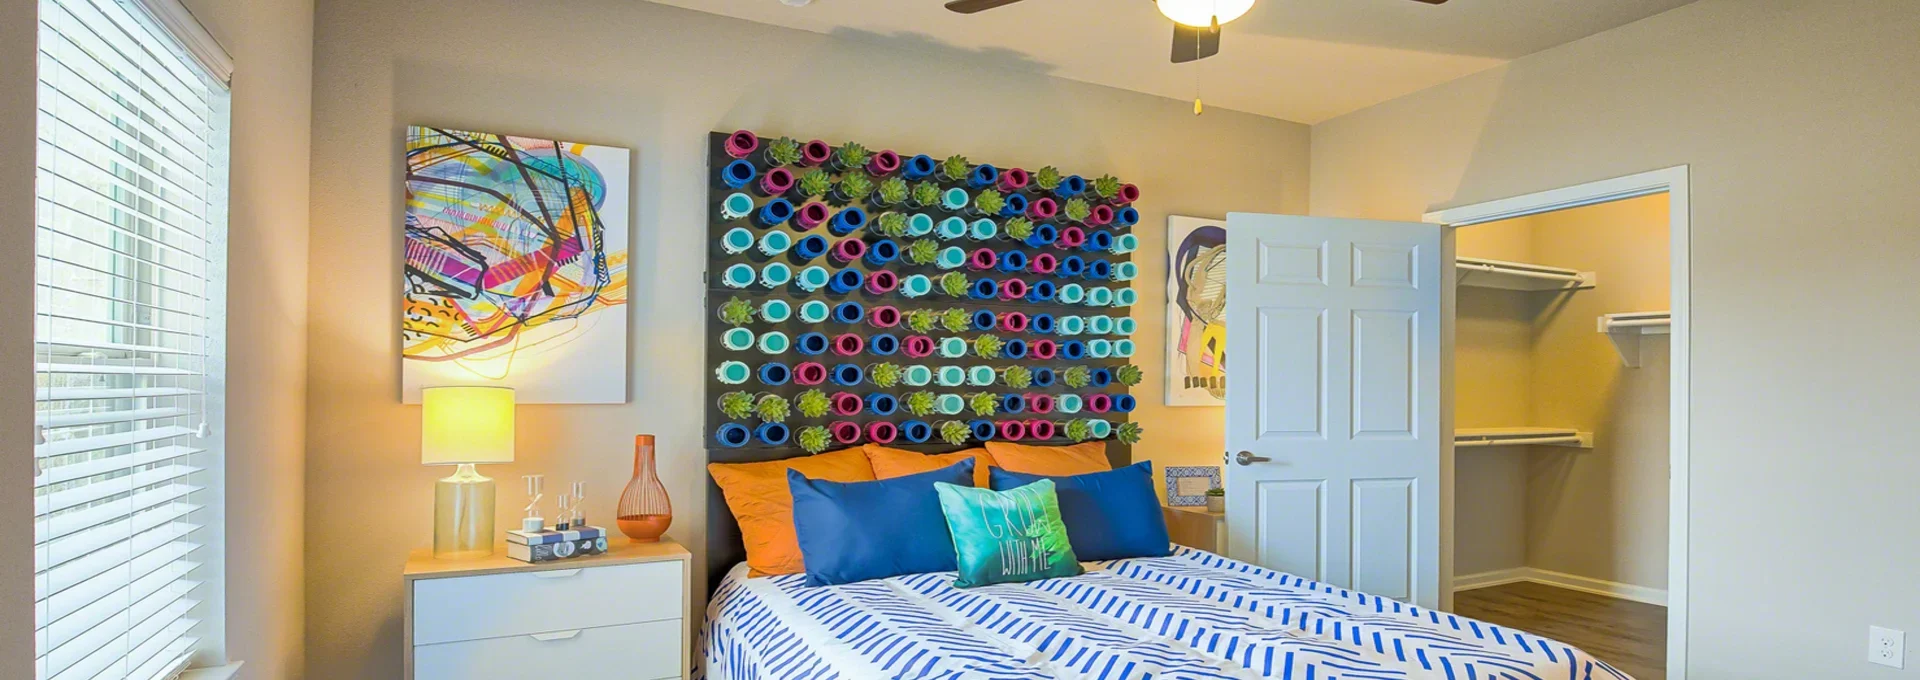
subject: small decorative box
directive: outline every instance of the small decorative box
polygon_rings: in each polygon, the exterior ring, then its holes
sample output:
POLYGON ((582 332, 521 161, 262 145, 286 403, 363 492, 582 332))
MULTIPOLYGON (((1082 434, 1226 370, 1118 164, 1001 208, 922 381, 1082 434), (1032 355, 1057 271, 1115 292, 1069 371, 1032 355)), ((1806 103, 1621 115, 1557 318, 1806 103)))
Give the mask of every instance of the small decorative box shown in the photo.
POLYGON ((1204 506, 1208 504, 1206 493, 1209 489, 1221 488, 1221 468, 1216 466, 1170 466, 1165 469, 1165 477, 1167 505, 1177 507, 1204 506))
POLYGON ((601 554, 607 551, 607 532, 601 527, 587 526, 582 528, 565 531, 546 530, 537 532, 507 531, 507 554, 510 558, 531 563, 538 563, 601 554))

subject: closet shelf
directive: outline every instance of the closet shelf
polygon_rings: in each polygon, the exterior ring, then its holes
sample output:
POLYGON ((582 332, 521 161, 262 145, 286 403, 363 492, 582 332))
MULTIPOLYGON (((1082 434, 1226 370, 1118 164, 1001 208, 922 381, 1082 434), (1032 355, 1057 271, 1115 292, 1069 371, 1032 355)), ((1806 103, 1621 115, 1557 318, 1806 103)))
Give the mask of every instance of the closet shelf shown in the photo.
POLYGON ((1458 284, 1464 286, 1521 291, 1566 291, 1594 288, 1597 284, 1596 273, 1549 266, 1460 256, 1456 260, 1458 284))
POLYGON ((1671 315, 1669 311, 1609 314, 1600 316, 1597 322, 1597 331, 1608 336, 1625 365, 1637 369, 1642 363, 1641 342, 1644 335, 1665 335, 1671 333, 1671 315))
POLYGON ((1456 428, 1454 439, 1456 448, 1539 445, 1546 445, 1573 448, 1593 449, 1593 434, 1569 428, 1512 427, 1508 428, 1456 428))

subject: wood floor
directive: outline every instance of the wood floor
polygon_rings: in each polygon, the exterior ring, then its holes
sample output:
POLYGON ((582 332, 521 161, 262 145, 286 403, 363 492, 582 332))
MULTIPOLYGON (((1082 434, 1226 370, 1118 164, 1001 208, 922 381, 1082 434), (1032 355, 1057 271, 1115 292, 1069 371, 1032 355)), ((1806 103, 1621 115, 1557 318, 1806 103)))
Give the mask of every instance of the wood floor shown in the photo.
POLYGON ((1665 680, 1667 612, 1664 607, 1527 582, 1456 592, 1454 604, 1457 614, 1542 635, 1578 647, 1639 680, 1665 680))

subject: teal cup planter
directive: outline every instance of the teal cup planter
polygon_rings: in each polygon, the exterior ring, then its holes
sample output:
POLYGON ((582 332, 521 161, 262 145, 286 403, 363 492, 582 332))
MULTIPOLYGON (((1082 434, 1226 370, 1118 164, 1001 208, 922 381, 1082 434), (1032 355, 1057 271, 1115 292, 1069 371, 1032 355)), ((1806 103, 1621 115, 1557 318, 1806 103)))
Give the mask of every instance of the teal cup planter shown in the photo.
POLYGON ((1103 359, 1112 357, 1113 349, 1111 341, 1104 339, 1094 339, 1087 342, 1087 351, 1090 356, 1097 359, 1103 359))
POLYGON ((957 415, 965 408, 965 400, 958 394, 941 394, 935 398, 935 410, 942 415, 957 415))
POLYGON ((716 368, 715 372, 717 380, 723 384, 734 385, 744 384, 752 375, 752 370, 745 362, 735 361, 726 361, 716 368))
POLYGON ((1117 236, 1114 240, 1113 248, 1113 252, 1117 254, 1125 254, 1134 252, 1138 247, 1139 239, 1135 234, 1130 233, 1117 236))
POLYGON ((1138 277, 1138 265, 1131 261, 1124 261, 1113 265, 1113 278, 1118 281, 1131 281, 1138 277))
POLYGON ((1138 302, 1138 292, 1132 287, 1118 289, 1114 294, 1114 298, 1112 302, 1112 306, 1117 307, 1128 307, 1132 306, 1138 302))
POLYGON ((801 270, 795 280, 795 285, 803 291, 808 292, 814 292, 827 285, 832 277, 830 271, 824 267, 816 265, 801 270))
POLYGON ((762 285, 770 289, 777 289, 791 282, 793 277, 792 268, 787 264, 779 262, 772 262, 765 265, 760 272, 760 281, 762 285))
POLYGON ((949 337, 941 340, 937 351, 940 356, 946 358, 956 358, 964 356, 968 350, 967 343, 964 339, 957 337, 949 337))
POLYGON ((770 299, 763 302, 759 309, 761 317, 768 323, 784 323, 792 316, 792 305, 786 301, 778 299, 770 299))
POLYGON ((936 231, 937 236, 943 240, 951 240, 964 237, 968 231, 968 225, 964 219, 956 216, 952 216, 939 221, 936 231))
POLYGON ((970 237, 975 240, 990 240, 996 237, 999 231, 998 226, 991 219, 982 218, 971 223, 969 230, 970 237))
POLYGON ((1134 341, 1127 339, 1122 339, 1113 341, 1113 355, 1122 358, 1129 358, 1133 356, 1136 349, 1134 341))
POLYGON ((1060 301, 1067 304, 1080 304, 1086 299, 1086 290, 1079 284, 1067 284, 1060 287, 1057 296, 1060 301))
POLYGON ((906 229, 907 236, 918 237, 932 233, 935 223, 932 217, 923 213, 912 213, 908 218, 906 229))
POLYGON ((828 304, 823 301, 815 300, 803 303, 798 309, 800 320, 805 323, 814 324, 824 323, 829 317, 831 310, 828 304))
POLYGON ((933 376, 932 369, 924 365, 913 365, 905 368, 902 375, 902 379, 907 385, 916 387, 925 386, 931 383, 933 376))
POLYGON ((1059 317, 1057 324, 1059 334, 1071 336, 1080 334, 1085 331, 1086 323, 1083 317, 1072 315, 1059 317))
POLYGON ((968 254, 961 247, 953 246, 942 250, 936 258, 936 265, 942 269, 956 269, 966 264, 968 260, 968 254))
POLYGON ((755 345, 755 335, 750 329, 735 327, 724 332, 721 339, 722 346, 726 349, 734 351, 743 351, 755 345))
POLYGON ((1089 317, 1087 323, 1089 332, 1098 335, 1106 335, 1112 332, 1114 325, 1114 321, 1112 317, 1104 315, 1097 315, 1089 317))
POLYGON ((941 386, 952 387, 964 384, 966 377, 966 370, 958 366, 944 366, 938 369, 935 379, 936 383, 941 386))
POLYGON ((1087 305, 1097 307, 1106 307, 1111 305, 1113 301, 1113 293, 1109 288, 1102 286, 1098 286, 1087 289, 1087 305))
POLYGON ((728 266, 722 273, 722 284, 730 288, 743 289, 752 285, 757 278, 757 274, 751 265, 741 263, 728 266))
POLYGON ((777 256, 788 251, 793 246, 793 238, 787 233, 783 231, 769 231, 761 237, 758 248, 761 253, 768 256, 777 256))
POLYGON ((924 275, 914 274, 903 279, 899 288, 900 293, 907 298, 919 298, 931 292, 932 286, 931 279, 924 275))
POLYGON ((755 244, 755 238, 751 232, 743 228, 736 227, 729 230, 723 234, 721 241, 723 251, 729 255, 737 255, 745 252, 755 244))
POLYGON ((1114 332, 1119 335, 1128 336, 1133 335, 1137 328, 1137 321, 1131 317, 1122 317, 1116 320, 1114 332))
POLYGON ((771 331, 760 336, 757 347, 761 353, 771 355, 779 355, 787 351, 791 345, 790 341, 785 333, 778 331, 771 331))
POLYGON ((736 192, 729 195, 723 200, 721 207, 721 215, 723 220, 730 221, 741 219, 751 214, 754 209, 754 200, 745 193, 736 192))
POLYGON ((1112 426, 1110 422, 1104 419, 1091 419, 1088 422, 1090 432, 1094 439, 1105 439, 1112 435, 1112 426))
POLYGON ((969 202, 969 195, 964 189, 956 188, 950 188, 942 193, 940 202, 943 209, 949 212, 958 212, 966 208, 969 202))
POLYGON ((1055 407, 1058 412, 1066 414, 1074 414, 1080 412, 1083 407, 1083 398, 1077 394, 1060 394, 1055 401, 1055 407))
POLYGON ((968 369, 968 384, 975 386, 985 386, 993 384, 996 374, 993 368, 983 365, 977 365, 968 369))

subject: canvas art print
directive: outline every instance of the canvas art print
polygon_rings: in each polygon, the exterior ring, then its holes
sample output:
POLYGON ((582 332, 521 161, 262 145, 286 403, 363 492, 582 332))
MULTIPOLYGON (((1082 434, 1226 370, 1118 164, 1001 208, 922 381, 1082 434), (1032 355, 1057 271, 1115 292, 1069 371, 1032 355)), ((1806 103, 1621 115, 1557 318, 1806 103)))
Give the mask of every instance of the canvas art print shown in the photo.
POLYGON ((1165 403, 1170 406, 1224 406, 1227 354, 1225 350, 1226 238, 1224 221, 1171 215, 1168 227, 1168 285, 1166 385, 1165 403))
POLYGON ((406 403, 418 403, 421 387, 474 384, 514 387, 519 403, 623 403, 626 397, 629 195, 630 151, 622 148, 415 126, 408 129, 406 144, 406 199, 402 329, 403 393, 406 403))

